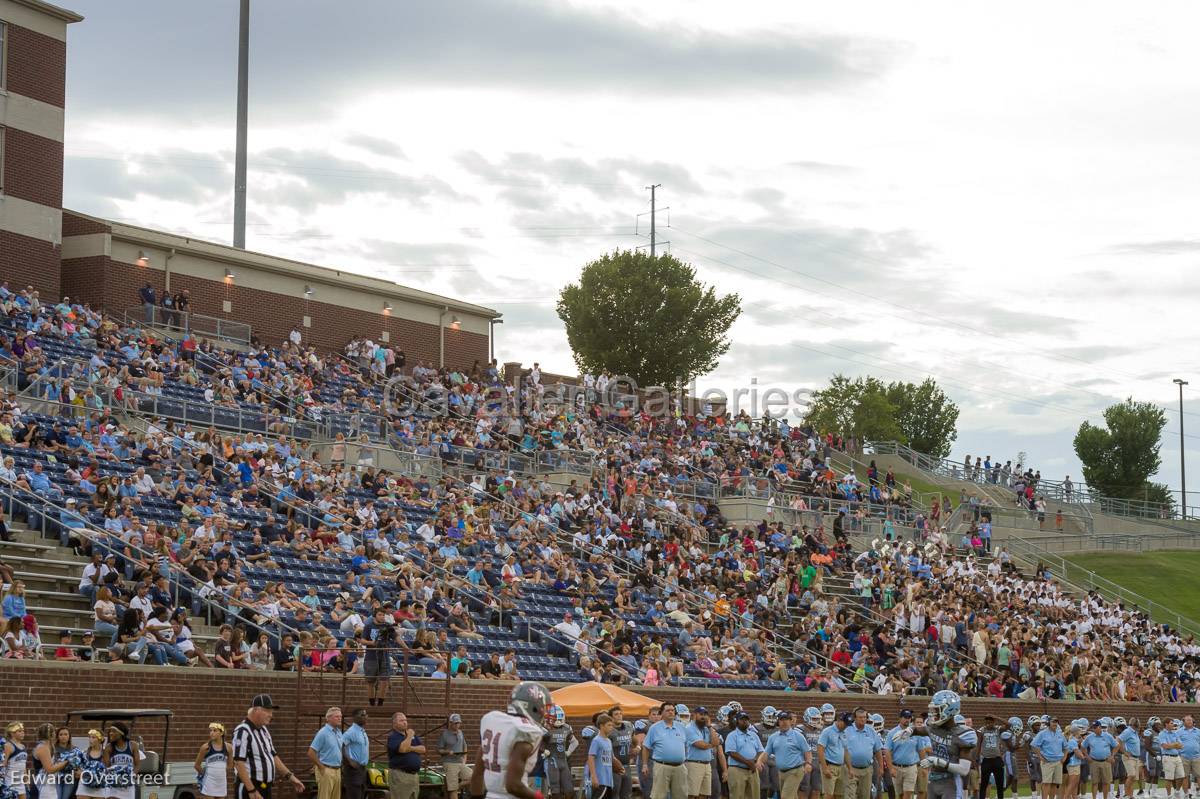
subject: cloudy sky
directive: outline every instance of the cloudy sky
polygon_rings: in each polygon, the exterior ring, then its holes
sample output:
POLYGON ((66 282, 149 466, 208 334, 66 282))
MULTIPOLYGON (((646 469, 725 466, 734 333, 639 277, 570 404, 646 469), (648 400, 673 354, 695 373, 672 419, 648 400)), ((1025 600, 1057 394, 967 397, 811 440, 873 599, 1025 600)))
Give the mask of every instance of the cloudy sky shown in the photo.
MULTIPOLYGON (((443 0, 439 2, 254 0, 252 19, 249 248, 380 276, 497 308, 505 314, 496 355, 566 373, 575 371, 552 301, 587 260, 609 249, 647 244, 648 183, 660 183, 660 240, 723 292, 738 291, 745 301, 729 354, 701 386, 794 389, 821 384, 835 371, 917 381, 932 374, 963 409, 955 455, 1027 456, 1049 476, 1080 475, 1070 442, 1079 423, 1125 395, 1160 402, 1170 410, 1160 479, 1179 488, 1175 375, 1194 381, 1185 395, 1190 457, 1200 450, 1195 268, 1200 258, 1197 194, 1200 178, 1200 53, 1193 40, 1200 12, 1187 2, 1089 4, 1086 16, 1069 4, 719 2, 715 0, 443 0)), ((237 2, 161 3, 130 0, 78 0, 67 4, 88 18, 70 30, 66 205, 86 212, 222 241, 231 239, 237 2)))

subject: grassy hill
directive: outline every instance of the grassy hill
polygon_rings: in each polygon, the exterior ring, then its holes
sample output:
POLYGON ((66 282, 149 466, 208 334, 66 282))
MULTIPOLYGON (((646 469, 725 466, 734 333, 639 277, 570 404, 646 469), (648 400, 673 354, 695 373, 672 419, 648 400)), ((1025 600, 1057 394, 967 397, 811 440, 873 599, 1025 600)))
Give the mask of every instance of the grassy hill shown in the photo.
MULTIPOLYGON (((1200 551, 1188 550, 1161 550, 1143 553, 1091 553, 1075 555, 1068 559, 1075 565, 1094 572, 1120 585, 1128 590, 1141 595, 1184 617, 1200 621, 1200 590, 1197 586, 1196 576, 1200 571, 1200 551)), ((1163 613, 1152 613, 1157 620, 1170 621, 1163 613)), ((1081 583, 1081 575, 1073 573, 1069 577, 1081 583)))

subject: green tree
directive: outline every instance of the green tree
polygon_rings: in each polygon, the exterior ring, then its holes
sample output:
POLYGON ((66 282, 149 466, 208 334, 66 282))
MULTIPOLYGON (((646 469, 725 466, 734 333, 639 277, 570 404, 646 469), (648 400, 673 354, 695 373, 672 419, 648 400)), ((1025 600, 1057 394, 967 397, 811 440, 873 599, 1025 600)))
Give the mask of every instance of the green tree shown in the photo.
POLYGON ((711 372, 731 345, 726 333, 741 313, 741 301, 737 293, 718 297, 713 288, 696 280, 694 268, 669 254, 652 257, 644 251, 617 250, 585 265, 578 281, 562 289, 557 305, 557 314, 564 324, 576 364, 583 372, 631 376, 642 387, 655 385, 677 390, 694 377, 711 372))
POLYGON ((1160 451, 1162 431, 1166 423, 1165 413, 1152 403, 1129 400, 1106 408, 1104 412, 1105 426, 1096 426, 1086 421, 1082 423, 1074 439, 1074 449, 1083 467, 1084 476, 1089 487, 1108 497, 1138 500, 1164 500, 1165 488, 1148 480, 1157 471, 1161 463, 1160 451))
POLYGON ((959 407, 948 398, 932 378, 927 378, 919 385, 906 382, 893 382, 887 386, 887 398, 894 408, 896 421, 905 439, 914 450, 940 458, 948 457, 957 435, 956 425, 959 414, 959 407))
POLYGON ((852 436, 862 439, 879 441, 888 440, 906 441, 905 435, 897 423, 895 409, 887 396, 887 388, 876 378, 852 379, 837 373, 830 380, 829 386, 813 393, 805 420, 820 431, 852 436))

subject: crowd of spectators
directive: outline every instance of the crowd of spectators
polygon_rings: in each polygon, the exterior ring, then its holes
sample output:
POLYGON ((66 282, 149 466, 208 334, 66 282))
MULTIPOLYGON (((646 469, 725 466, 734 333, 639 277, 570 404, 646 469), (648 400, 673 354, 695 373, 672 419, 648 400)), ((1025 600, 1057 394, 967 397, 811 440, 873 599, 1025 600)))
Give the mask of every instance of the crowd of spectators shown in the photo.
MULTIPOLYGON (((1001 679, 1002 695, 1073 690, 1099 697, 1110 654, 1067 655, 1028 608, 1085 624, 1093 605, 1073 609, 1051 581, 1021 581, 1007 561, 1002 598, 974 590, 980 564, 948 555, 947 508, 915 505, 911 487, 871 467, 863 478, 833 468, 837 439, 788 422, 675 408, 666 418, 639 411, 627 401, 604 402, 607 376, 588 377, 563 400, 537 369, 506 382, 494 363, 460 370, 408 365, 403 352, 357 337, 342 355, 321 355, 296 332, 277 347, 230 352, 186 336, 176 341, 69 302, 42 306, 30 290, 0 287, 0 358, 12 362, 29 394, 8 396, 0 410, 0 486, 47 502, 62 541, 91 557, 78 589, 94 603, 94 628, 80 647, 68 633, 58 651, 72 657, 240 668, 372 671, 376 648, 395 647, 397 665, 414 665, 437 677, 515 679, 528 676, 543 653, 579 678, 666 685, 715 680, 798 690, 907 692, 952 687, 970 696, 989 692, 1005 639, 1012 684, 1001 679), (262 432, 232 432, 131 415, 149 397, 180 393, 262 414, 262 432), (741 490, 768 499, 768 518, 750 525, 733 525, 720 514, 719 499, 741 490), (959 641, 957 625, 997 638, 995 655, 980 663, 959 641), (345 423, 323 448, 289 435, 299 422, 329 425, 345 423), (854 550, 850 535, 877 522, 887 551, 854 550), (190 625, 197 615, 220 629, 212 649, 194 639, 190 625), (578 477, 564 485, 547 474, 567 463, 578 477), (898 530, 925 547, 901 554, 898 530), (508 635, 497 649, 484 647, 492 633, 508 635), (830 588, 853 577, 851 596, 830 588), (534 652, 514 632, 544 644, 534 652), (546 618, 548 598, 561 615, 546 618), (1000 612, 1000 598, 1020 612, 1000 612)), ((5 599, 5 656, 35 656, 23 637, 33 617, 5 599)), ((1125 697, 1143 698, 1154 665, 1142 665, 1121 682, 1125 697)))

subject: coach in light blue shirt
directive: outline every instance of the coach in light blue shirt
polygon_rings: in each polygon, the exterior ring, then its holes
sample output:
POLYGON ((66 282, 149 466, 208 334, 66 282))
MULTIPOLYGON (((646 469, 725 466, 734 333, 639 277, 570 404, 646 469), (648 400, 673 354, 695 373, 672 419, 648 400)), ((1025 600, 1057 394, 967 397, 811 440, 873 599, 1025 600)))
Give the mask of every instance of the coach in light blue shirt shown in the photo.
POLYGON ((898 766, 909 766, 916 765, 920 759, 918 738, 914 735, 909 727, 911 716, 911 711, 902 711, 902 723, 888 733, 884 746, 893 765, 898 766), (903 716, 906 712, 909 716, 903 716))
POLYGON ((317 733, 310 745, 308 756, 319 776, 323 769, 340 769, 342 764, 343 733, 341 729, 342 713, 340 709, 335 707, 328 710, 325 715, 325 723, 317 733))
POLYGON ((1200 759, 1200 729, 1195 726, 1193 717, 1189 715, 1183 718, 1184 728, 1178 731, 1179 737, 1179 742, 1184 745, 1180 753, 1185 761, 1200 759))
POLYGON ((882 745, 879 737, 874 728, 867 723, 867 715, 865 710, 857 709, 855 713, 855 723, 844 730, 843 737, 850 767, 855 768, 866 768, 871 766, 873 761, 881 757, 882 745))
POLYGON ((1049 726, 1045 727, 1037 733, 1031 742, 1031 747, 1037 750, 1039 757, 1043 762, 1052 763, 1058 763, 1063 760, 1065 753, 1065 737, 1059 728, 1057 722, 1052 720, 1049 726))
POLYGON ((807 765, 811 767, 811 750, 803 733, 792 726, 791 712, 785 711, 778 716, 779 730, 769 736, 765 750, 769 757, 774 758, 773 763, 780 772, 788 772, 807 765))
POLYGON ((1093 760, 1107 761, 1116 747, 1116 741, 1110 733, 1102 730, 1099 721, 1092 724, 1093 732, 1085 737, 1082 743, 1082 747, 1087 756, 1093 760))
POLYGON ((675 719, 676 711, 673 705, 663 704, 663 718, 651 726, 643 741, 643 747, 648 753, 646 760, 673 765, 681 764, 685 761, 686 743, 685 725, 675 719))
POLYGON ((845 748, 844 731, 850 718, 849 714, 844 713, 834 723, 823 730, 818 737, 818 755, 821 762, 817 765, 825 765, 840 766, 844 764, 845 754, 845 748))
POLYGON ((1116 736, 1118 741, 1122 746, 1126 756, 1134 758, 1140 758, 1141 754, 1141 745, 1139 736, 1137 730, 1130 726, 1125 726, 1116 736))

